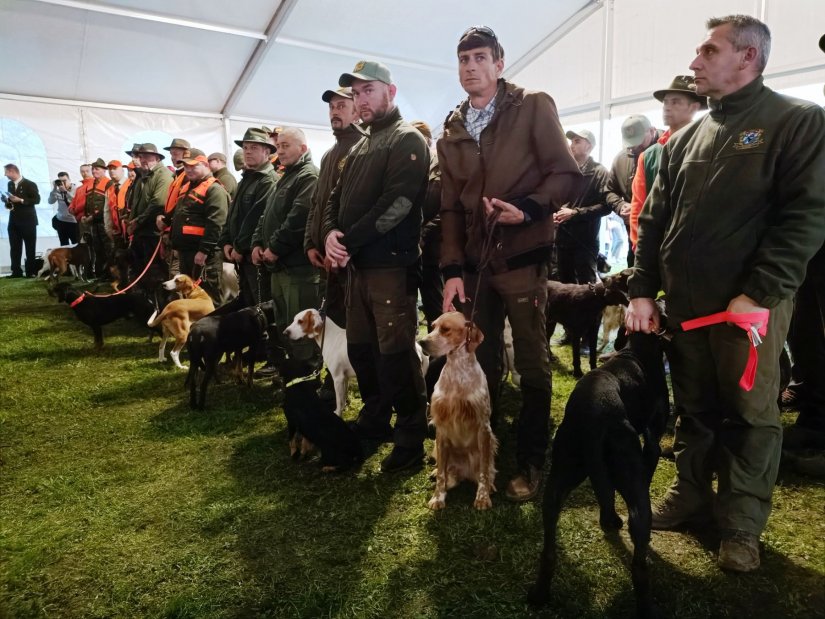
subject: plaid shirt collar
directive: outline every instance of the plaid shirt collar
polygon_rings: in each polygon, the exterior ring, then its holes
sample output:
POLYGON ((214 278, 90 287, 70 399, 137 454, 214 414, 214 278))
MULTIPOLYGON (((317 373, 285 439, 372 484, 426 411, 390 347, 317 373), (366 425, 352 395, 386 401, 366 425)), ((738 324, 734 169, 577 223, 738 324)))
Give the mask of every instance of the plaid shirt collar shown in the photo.
POLYGON ((480 134, 489 123, 493 116, 496 106, 496 97, 494 96, 486 106, 480 110, 473 107, 469 102, 465 115, 465 127, 469 134, 473 137, 476 142, 479 142, 480 134))

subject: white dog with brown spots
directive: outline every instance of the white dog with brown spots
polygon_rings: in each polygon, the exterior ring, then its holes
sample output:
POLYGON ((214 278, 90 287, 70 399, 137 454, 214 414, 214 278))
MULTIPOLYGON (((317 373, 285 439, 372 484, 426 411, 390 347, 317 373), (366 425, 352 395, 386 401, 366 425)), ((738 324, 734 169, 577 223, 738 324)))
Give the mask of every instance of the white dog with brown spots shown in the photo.
POLYGON ((428 504, 429 508, 435 510, 445 508, 446 492, 464 479, 478 484, 474 505, 477 510, 492 508, 491 493, 495 491, 495 459, 498 443, 490 424, 491 406, 486 377, 476 358, 475 351, 483 340, 483 334, 458 311, 442 314, 433 324, 433 329, 420 343, 425 353, 434 356, 447 356, 446 363, 435 386, 429 408, 430 420, 437 430, 433 456, 436 461, 436 485, 434 493, 428 504))

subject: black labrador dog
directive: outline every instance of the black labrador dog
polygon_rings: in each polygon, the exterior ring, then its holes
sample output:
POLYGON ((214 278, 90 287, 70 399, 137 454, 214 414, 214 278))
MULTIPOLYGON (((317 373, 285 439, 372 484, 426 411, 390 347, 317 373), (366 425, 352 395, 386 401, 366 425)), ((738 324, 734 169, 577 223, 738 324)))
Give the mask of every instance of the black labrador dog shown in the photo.
POLYGON ((335 414, 335 400, 322 400, 318 395, 318 391, 321 386, 319 372, 314 371, 310 363, 293 358, 289 358, 282 362, 280 371, 285 387, 283 408, 287 421, 291 456, 297 460, 308 447, 302 439, 308 441, 321 452, 321 465, 324 472, 342 471, 363 461, 364 457, 359 438, 346 422, 335 414))
POLYGON ((104 344, 102 327, 118 319, 132 316, 145 314, 144 323, 152 309, 146 302, 144 296, 130 292, 107 296, 95 296, 90 293, 74 290, 68 283, 60 283, 55 286, 54 291, 59 301, 67 303, 80 321, 91 328, 94 334, 95 350, 100 351, 104 344))
POLYGON ((544 544, 539 563, 538 577, 528 596, 531 604, 547 603, 556 562, 556 528, 563 503, 572 490, 589 477, 599 504, 601 528, 606 532, 620 529, 622 522, 615 509, 615 491, 619 492, 627 505, 629 530, 634 547, 631 570, 639 617, 655 617, 646 562, 651 528, 650 484, 660 455, 659 441, 665 430, 669 411, 669 401, 663 359, 662 337, 654 334, 632 333, 624 348, 599 368, 588 373, 577 383, 566 404, 564 418, 553 440, 552 461, 543 503, 544 544), (643 435, 644 445, 640 446, 639 435, 643 435))

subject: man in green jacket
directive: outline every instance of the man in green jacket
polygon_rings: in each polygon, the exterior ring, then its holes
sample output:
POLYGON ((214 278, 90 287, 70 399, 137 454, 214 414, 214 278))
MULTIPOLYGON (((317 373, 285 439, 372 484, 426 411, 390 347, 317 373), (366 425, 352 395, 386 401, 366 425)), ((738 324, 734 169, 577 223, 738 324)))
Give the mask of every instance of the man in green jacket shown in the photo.
POLYGON ((205 289, 217 303, 220 299, 220 279, 222 271, 222 253, 216 250, 217 241, 226 220, 229 204, 229 194, 211 173, 207 159, 204 155, 198 155, 192 158, 182 160, 185 175, 187 179, 186 190, 179 196, 173 212, 170 235, 172 248, 178 252, 180 273, 203 280, 205 289))
POLYGON ((424 139, 415 128, 403 120, 394 100, 396 92, 389 69, 379 62, 360 61, 351 72, 340 75, 339 86, 351 86, 357 109, 368 130, 347 156, 339 181, 331 195, 325 215, 325 256, 335 268, 348 268, 347 345, 348 355, 356 374, 364 406, 359 415, 356 430, 363 438, 394 439, 394 450, 381 463, 382 472, 390 472, 421 465, 426 427, 426 392, 421 366, 415 351, 418 322, 416 305, 418 289, 422 206, 426 194, 429 153, 424 139), (396 415, 394 432, 389 422, 394 408, 396 415))
POLYGON ((276 183, 274 168, 270 162, 270 155, 276 150, 268 132, 255 126, 246 131, 243 139, 234 142, 243 148, 244 170, 234 198, 229 209, 228 217, 219 241, 226 259, 236 264, 239 271, 240 292, 247 306, 270 299, 269 278, 251 259, 252 249, 252 236, 265 207, 269 195, 276 183))
MULTIPOLYGON (((156 225, 156 218, 163 213, 173 176, 171 171, 161 163, 165 156, 159 152, 154 144, 145 143, 137 150, 142 172, 136 181, 132 207, 127 226, 127 233, 132 237, 130 246, 133 254, 131 280, 138 276, 146 266, 155 251, 160 233, 156 225)), ((156 259, 152 267, 158 277, 168 277, 165 265, 162 260, 156 259)))
POLYGON ((718 561, 722 568, 744 573, 759 568, 759 538, 768 518, 779 461, 782 433, 777 403, 779 357, 788 329, 795 292, 804 278, 806 264, 825 240, 825 112, 815 104, 776 94, 763 84, 762 74, 770 51, 770 31, 754 17, 736 15, 707 20, 708 33, 690 67, 695 74, 696 94, 710 97, 710 114, 674 135, 663 149, 658 175, 640 216, 635 271, 629 282, 631 302, 626 323, 630 331, 650 332, 659 329, 659 315, 653 300, 660 288, 667 294, 668 324, 676 328, 669 355, 677 420, 674 448, 677 476, 665 497, 653 510, 653 529, 671 529, 687 523, 709 521, 714 513, 722 536, 718 561), (750 391, 739 383, 751 351, 751 335, 729 322, 687 331, 678 329, 682 321, 724 311, 734 314, 758 312, 766 308, 770 311, 766 334, 758 348, 758 367, 750 391), (713 496, 712 473, 718 476, 718 491, 713 496))
POLYGON ((494 32, 485 26, 468 28, 459 41, 457 49, 459 78, 468 98, 446 118, 444 133, 437 146, 442 178, 441 224, 442 228, 441 266, 444 277, 443 311, 452 308, 456 296, 485 336, 476 353, 487 378, 495 420, 502 373, 502 334, 506 315, 513 329, 515 364, 521 376, 522 407, 519 415, 516 454, 517 472, 504 490, 507 497, 518 502, 528 500, 538 492, 548 444, 552 383, 544 315, 547 298, 547 269, 554 237, 553 213, 565 202, 581 175, 568 147, 552 98, 544 92, 530 92, 501 78, 505 54, 494 32), (495 210, 500 211, 488 257, 481 254, 489 233, 486 220, 495 210))
POLYGON ((234 175, 228 170, 226 156, 220 152, 216 152, 209 155, 208 159, 210 169, 214 177, 221 183, 228 193, 231 199, 233 198, 238 184, 234 175))
POLYGON ((315 342, 308 339, 291 342, 281 334, 300 310, 319 307, 319 270, 311 264, 303 250, 304 236, 311 199, 316 187, 319 172, 313 164, 303 131, 297 128, 287 127, 278 134, 276 142, 279 161, 285 168, 284 173, 271 193, 252 238, 252 263, 265 266, 270 276, 270 289, 275 310, 275 331, 283 349, 290 351, 299 359, 319 361, 319 352, 315 342))

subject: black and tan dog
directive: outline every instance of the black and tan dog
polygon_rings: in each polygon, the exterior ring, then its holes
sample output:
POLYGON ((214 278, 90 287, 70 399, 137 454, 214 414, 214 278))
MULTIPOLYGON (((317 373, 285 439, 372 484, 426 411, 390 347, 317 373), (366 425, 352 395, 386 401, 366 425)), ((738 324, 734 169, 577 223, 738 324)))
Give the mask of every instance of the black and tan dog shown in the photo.
POLYGON ((665 429, 669 408, 661 339, 658 335, 635 333, 629 335, 628 345, 599 368, 588 373, 577 383, 566 404, 565 415, 553 441, 551 466, 543 502, 544 547, 540 557, 538 577, 528 596, 533 604, 547 603, 556 561, 556 528, 563 503, 572 490, 589 477, 600 507, 600 525, 605 532, 620 529, 622 522, 615 509, 615 491, 619 492, 627 505, 629 531, 634 547, 631 571, 639 617, 654 617, 646 560, 651 528, 650 483, 660 455, 659 441, 665 429), (643 435, 644 445, 640 446, 639 435, 643 435))
POLYGON ((352 429, 334 412, 335 406, 334 400, 321 400, 317 393, 321 385, 318 371, 314 371, 310 363, 292 358, 288 358, 281 363, 280 372, 284 382, 284 398, 283 409, 287 421, 291 457, 295 459, 307 454, 313 446, 321 452, 321 464, 323 472, 334 472, 344 470, 363 461, 364 457, 358 437, 352 429))

